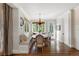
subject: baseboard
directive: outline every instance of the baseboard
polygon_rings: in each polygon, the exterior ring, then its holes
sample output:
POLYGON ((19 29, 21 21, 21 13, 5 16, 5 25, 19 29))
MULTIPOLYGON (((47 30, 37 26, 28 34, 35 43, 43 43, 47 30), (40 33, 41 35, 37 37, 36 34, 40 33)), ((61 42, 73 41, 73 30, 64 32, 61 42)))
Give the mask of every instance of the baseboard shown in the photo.
POLYGON ((25 53, 29 53, 29 51, 25 50, 27 51, 17 50, 13 50, 13 54, 18 54, 25 53))
POLYGON ((64 43, 63 41, 59 40, 59 42, 64 43))
POLYGON ((71 48, 72 46, 69 44, 64 42, 64 44, 71 48))
POLYGON ((15 54, 19 52, 18 50, 13 50, 13 54, 15 54))
POLYGON ((79 50, 79 48, 75 46, 73 47, 78 50, 79 50))

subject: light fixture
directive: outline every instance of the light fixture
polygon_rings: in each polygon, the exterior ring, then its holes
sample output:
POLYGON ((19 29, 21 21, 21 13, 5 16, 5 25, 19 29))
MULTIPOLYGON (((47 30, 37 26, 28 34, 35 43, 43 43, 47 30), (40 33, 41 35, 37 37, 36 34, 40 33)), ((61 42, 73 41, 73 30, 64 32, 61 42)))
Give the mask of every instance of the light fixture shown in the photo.
POLYGON ((40 25, 45 23, 43 19, 41 17, 41 13, 39 13, 39 16, 38 21, 32 23, 35 23, 40 25))

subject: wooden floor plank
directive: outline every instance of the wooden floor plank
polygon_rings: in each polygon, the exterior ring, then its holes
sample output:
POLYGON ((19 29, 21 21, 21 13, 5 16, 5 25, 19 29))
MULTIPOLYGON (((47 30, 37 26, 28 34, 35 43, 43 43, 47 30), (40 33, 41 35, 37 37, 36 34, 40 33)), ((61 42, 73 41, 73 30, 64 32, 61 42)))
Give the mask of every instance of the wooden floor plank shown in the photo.
POLYGON ((40 50, 42 49, 39 49, 33 48, 31 53, 27 54, 14 54, 14 56, 79 56, 79 51, 73 48, 71 48, 62 43, 58 43, 56 46, 53 42, 50 47, 44 47, 43 51, 40 50))

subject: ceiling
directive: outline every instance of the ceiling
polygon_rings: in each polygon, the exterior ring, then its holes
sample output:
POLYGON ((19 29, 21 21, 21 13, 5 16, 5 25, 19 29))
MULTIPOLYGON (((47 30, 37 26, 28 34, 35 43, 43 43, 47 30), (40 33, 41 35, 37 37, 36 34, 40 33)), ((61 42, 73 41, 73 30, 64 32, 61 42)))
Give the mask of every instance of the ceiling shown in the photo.
POLYGON ((23 9, 28 16, 31 20, 36 19, 38 19, 40 17, 46 19, 53 19, 60 15, 68 10, 73 8, 79 5, 78 3, 16 3, 16 6, 17 4, 20 8, 24 8, 23 9))

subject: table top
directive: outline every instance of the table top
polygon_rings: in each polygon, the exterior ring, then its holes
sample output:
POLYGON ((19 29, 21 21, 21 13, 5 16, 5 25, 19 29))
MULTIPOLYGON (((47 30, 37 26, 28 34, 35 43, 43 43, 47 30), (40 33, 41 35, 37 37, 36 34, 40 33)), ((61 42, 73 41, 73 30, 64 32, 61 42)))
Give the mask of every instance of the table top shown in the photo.
POLYGON ((32 38, 36 38, 37 35, 41 35, 45 38, 49 37, 47 36, 49 35, 41 33, 37 33, 33 35, 32 34, 32 38))

